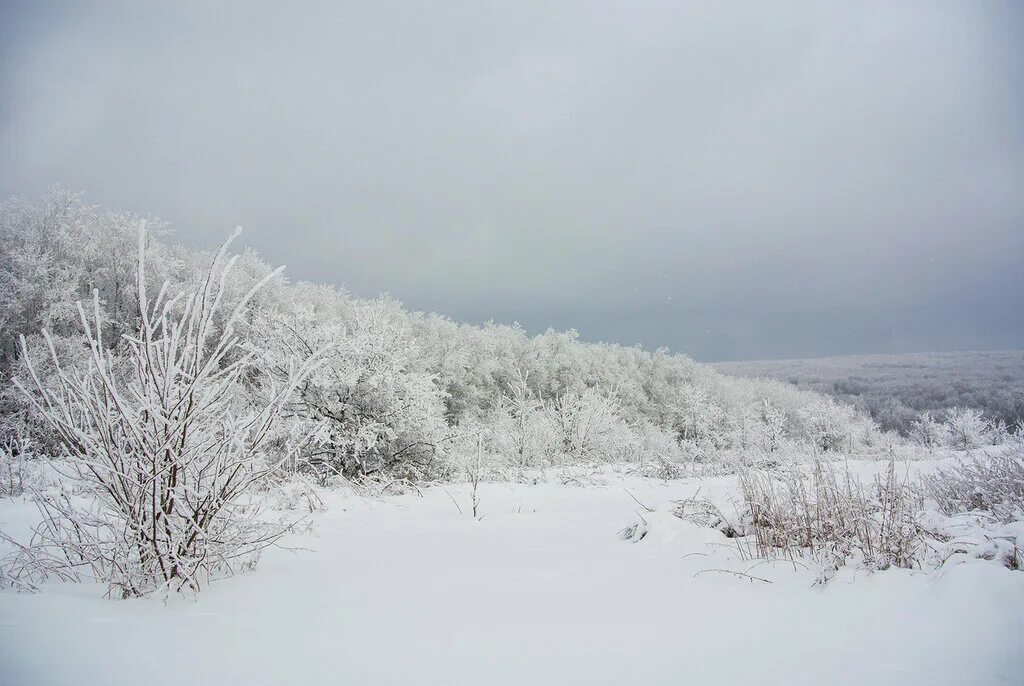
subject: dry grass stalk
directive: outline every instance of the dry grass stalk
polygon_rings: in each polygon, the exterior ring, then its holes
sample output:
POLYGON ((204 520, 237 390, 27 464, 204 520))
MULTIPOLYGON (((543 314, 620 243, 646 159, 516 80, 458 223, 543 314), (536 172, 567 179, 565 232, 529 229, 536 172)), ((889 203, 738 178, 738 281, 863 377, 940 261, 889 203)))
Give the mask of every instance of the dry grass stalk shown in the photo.
POLYGON ((919 565, 924 535, 916 520, 919 500, 904 480, 899 479, 893 462, 869 484, 863 484, 846 470, 841 477, 832 462, 816 459, 809 473, 795 468, 776 473, 754 470, 741 470, 740 482, 746 508, 745 533, 753 536, 756 556, 766 558, 812 556, 834 570, 854 557, 871 569, 885 569, 891 566, 909 568, 919 565))

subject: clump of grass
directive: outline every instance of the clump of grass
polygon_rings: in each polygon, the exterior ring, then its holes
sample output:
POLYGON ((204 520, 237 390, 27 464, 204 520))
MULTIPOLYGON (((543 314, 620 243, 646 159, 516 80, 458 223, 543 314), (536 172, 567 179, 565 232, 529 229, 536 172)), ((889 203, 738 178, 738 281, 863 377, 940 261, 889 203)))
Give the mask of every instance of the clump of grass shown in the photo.
POLYGON ((698 493, 691 498, 674 501, 673 506, 673 513, 676 517, 700 526, 716 529, 728 538, 736 538, 740 534, 733 525, 717 507, 708 501, 700 498, 698 493))
POLYGON ((743 534, 753 539, 753 556, 764 558, 811 556, 819 561, 826 572, 833 571, 853 560, 871 569, 910 568, 919 567, 925 551, 925 533, 917 521, 920 499, 906 481, 897 477, 894 461, 870 483, 863 483, 844 469, 841 475, 832 462, 816 459, 809 471, 795 468, 774 472, 749 469, 739 471, 739 476, 745 510, 741 525, 743 534))
POLYGON ((1004 523, 1024 518, 1024 444, 1019 444, 1006 453, 977 455, 967 458, 958 459, 952 466, 922 477, 922 490, 925 496, 935 500, 943 514, 950 516, 966 512, 979 511, 990 512, 995 518, 1004 523))

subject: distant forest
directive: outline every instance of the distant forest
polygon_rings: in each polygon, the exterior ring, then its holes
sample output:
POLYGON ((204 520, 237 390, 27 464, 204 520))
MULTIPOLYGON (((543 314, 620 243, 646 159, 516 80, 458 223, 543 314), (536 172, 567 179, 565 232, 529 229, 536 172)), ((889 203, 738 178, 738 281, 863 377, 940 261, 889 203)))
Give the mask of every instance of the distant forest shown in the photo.
POLYGON ((1024 351, 965 352, 854 356, 807 359, 715 363, 714 367, 729 375, 774 378, 803 389, 815 390, 851 404, 867 412, 886 430, 895 430, 906 436, 912 422, 926 411, 939 419, 947 409, 957 406, 974 408, 982 411, 989 420, 1004 422, 1008 427, 1024 420, 1024 351))

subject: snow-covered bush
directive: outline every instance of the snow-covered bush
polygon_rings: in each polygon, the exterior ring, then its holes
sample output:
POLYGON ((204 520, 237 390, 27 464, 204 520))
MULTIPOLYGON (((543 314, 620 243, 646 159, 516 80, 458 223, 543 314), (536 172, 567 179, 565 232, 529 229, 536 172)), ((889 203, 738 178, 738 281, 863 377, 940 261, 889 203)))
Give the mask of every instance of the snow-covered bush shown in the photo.
POLYGON ((762 434, 760 420, 751 408, 743 407, 728 415, 727 430, 724 440, 724 444, 739 450, 749 450, 761 448, 762 434))
POLYGON ((400 312, 390 300, 354 303, 346 319, 322 321, 322 313, 306 309, 269 315, 263 320, 263 355, 270 370, 277 375, 287 374, 287 360, 322 358, 323 363, 304 381, 289 406, 288 423, 296 423, 312 431, 300 464, 314 472, 322 482, 332 476, 356 477, 379 472, 416 480, 430 475, 438 466, 440 446, 447 433, 443 415, 443 394, 431 374, 413 369, 415 346, 401 320, 400 312))
POLYGON ((698 456, 706 456, 726 445, 728 437, 727 422, 728 412, 708 388, 697 385, 685 385, 679 390, 678 399, 674 405, 675 419, 675 427, 680 441, 691 444, 698 456))
POLYGON ((899 438, 891 434, 887 435, 882 432, 876 422, 869 416, 854 413, 849 421, 849 443, 848 448, 851 452, 859 448, 869 452, 878 452, 895 444, 894 439, 899 438))
POLYGON ((1 371, 6 372, 19 355, 16 345, 18 336, 36 332, 45 327, 58 336, 74 328, 76 317, 74 303, 80 295, 79 287, 84 271, 83 257, 92 247, 82 240, 96 224, 97 216, 93 209, 83 206, 75 194, 53 189, 37 204, 14 198, 0 206, 0 304, 0 331, 4 332, 0 353, 1 371))
POLYGON ((986 444, 989 425, 984 419, 980 411, 972 408, 954 407, 947 412, 946 420, 947 442, 953 448, 960 451, 967 451, 986 444))
POLYGON ((678 442, 667 430, 644 421, 639 425, 632 428, 634 439, 631 449, 631 454, 627 455, 626 461, 638 465, 637 470, 641 475, 653 478, 670 479, 680 478, 686 474, 685 454, 678 442))
POLYGON ((506 438, 495 431, 492 421, 467 418, 455 427, 447 444, 444 479, 449 481, 474 483, 478 484, 482 481, 508 481, 527 478, 527 474, 533 471, 520 468, 515 455, 511 455, 503 450, 507 447, 506 438))
POLYGON ((198 589, 210 578, 255 563, 260 551, 278 539, 284 528, 261 518, 254 490, 269 477, 281 455, 267 455, 262 451, 292 389, 309 372, 309 366, 291 371, 258 406, 244 404, 239 388, 244 378, 257 374, 252 357, 239 350, 232 323, 262 284, 258 282, 225 319, 223 329, 214 325, 234 259, 225 260, 226 243, 217 254, 201 288, 170 297, 165 286, 151 302, 145 288, 144 232, 140 229, 137 301, 140 325, 134 335, 124 339, 120 356, 104 343, 98 294, 94 298, 91 317, 79 306, 80 319, 89 344, 89 364, 64 364, 48 336, 49 349, 56 372, 56 387, 44 385, 36 372, 23 337, 22 346, 33 386, 17 383, 60 440, 65 460, 60 472, 84 490, 85 499, 61 489, 34 494, 43 519, 31 541, 6 562, 5 579, 26 587, 50 575, 76 580, 85 571, 123 597, 146 595, 160 589, 198 589))
POLYGON ((618 414, 618 404, 614 396, 594 389, 587 389, 581 393, 568 393, 556 399, 552 408, 552 419, 561 441, 561 452, 565 460, 584 462, 613 462, 624 458, 634 438, 630 430, 618 414))
MULTIPOLYGON (((137 323, 135 263, 139 217, 130 213, 106 212, 82 203, 80 195, 54 187, 37 203, 15 198, 0 206, 0 329, 4 334, 0 342, 0 379, 6 377, 22 352, 16 344, 20 335, 31 336, 45 328, 55 340, 79 334, 76 301, 89 298, 95 290, 102 305, 103 324, 107 344, 118 345, 122 333, 133 330, 137 323)), ((149 219, 147 233, 151 239, 165 231, 161 223, 149 219)), ((155 261, 160 272, 161 258, 153 248, 159 244, 154 241, 146 246, 151 263, 155 261)))
POLYGON ((488 416, 492 450, 506 458, 514 469, 521 471, 551 464, 557 457, 561 449, 561 434, 553 413, 527 384, 528 375, 520 372, 516 380, 508 384, 508 393, 501 396, 495 408, 488 416))
POLYGON ((848 446, 851 438, 851 425, 856 418, 854 410, 848 406, 839 404, 829 399, 823 399, 805 406, 801 411, 804 435, 818 451, 839 451, 848 446))
POLYGON ((1000 418, 988 423, 987 439, 989 444, 995 446, 1000 446, 1010 441, 1013 435, 1005 422, 1000 418))
POLYGON ((35 382, 31 369, 41 385, 49 391, 59 392, 62 385, 60 378, 60 366, 54 361, 59 358, 64 366, 84 367, 89 365, 91 356, 88 339, 82 334, 54 335, 43 336, 39 331, 25 337, 26 345, 24 351, 10 366, 11 382, 0 391, 0 405, 4 411, 0 425, 0 440, 26 440, 31 443, 34 453, 38 455, 57 455, 61 450, 61 441, 43 415, 39 413, 29 397, 20 390, 18 386, 33 386, 35 382), (56 358, 50 351, 51 346, 56 354, 56 358))
POLYGON ((761 445, 766 452, 773 453, 780 449, 787 435, 788 419, 785 410, 774 405, 769 398, 764 398, 762 404, 760 416, 761 422, 761 445))
POLYGON ((919 446, 927 448, 934 448, 942 446, 946 438, 946 434, 945 427, 939 422, 932 417, 931 413, 926 411, 916 420, 911 423, 909 433, 909 437, 913 443, 919 446))

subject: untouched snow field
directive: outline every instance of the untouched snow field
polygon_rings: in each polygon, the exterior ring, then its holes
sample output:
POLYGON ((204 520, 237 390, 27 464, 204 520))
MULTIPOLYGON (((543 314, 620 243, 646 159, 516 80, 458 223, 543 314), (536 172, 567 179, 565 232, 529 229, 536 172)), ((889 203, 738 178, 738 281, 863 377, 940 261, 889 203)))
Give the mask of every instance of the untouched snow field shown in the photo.
MULTIPOLYGON (((481 521, 471 518, 468 486, 454 486, 377 500, 334 495, 328 511, 314 515, 318 533, 288 541, 309 551, 270 550, 255 572, 213 583, 195 599, 104 601, 100 586, 52 584, 36 595, 0 591, 0 683, 5 685, 322 684, 901 684, 1020 684, 1024 678, 1024 575, 979 560, 947 567, 933 575, 896 569, 874 574, 843 572, 825 587, 813 586, 814 572, 789 564, 742 561, 723 534, 691 525, 664 512, 644 513, 651 532, 637 544, 620 539, 618 531, 638 521, 636 498, 653 508, 700 491, 731 513, 737 485, 733 477, 665 482, 609 475, 600 486, 481 484, 481 521), (755 582, 716 570, 748 571, 773 583, 755 582)), ((0 526, 15 527, 35 511, 29 502, 0 500, 0 526)))

